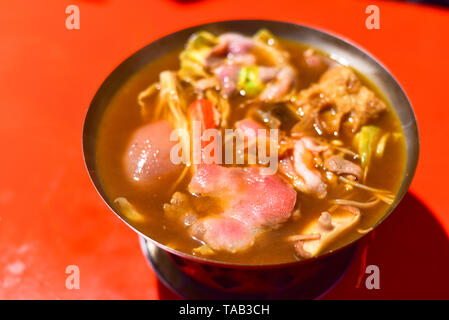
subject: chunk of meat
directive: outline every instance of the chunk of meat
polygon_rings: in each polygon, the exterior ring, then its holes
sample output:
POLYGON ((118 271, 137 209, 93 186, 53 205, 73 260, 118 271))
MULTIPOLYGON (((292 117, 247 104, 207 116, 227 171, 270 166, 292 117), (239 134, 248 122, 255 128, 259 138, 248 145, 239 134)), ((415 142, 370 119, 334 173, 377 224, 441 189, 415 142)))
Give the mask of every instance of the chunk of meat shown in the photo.
POLYGON ((308 68, 315 69, 315 71, 326 68, 326 63, 324 62, 322 57, 315 53, 316 52, 312 49, 310 48, 305 51, 303 55, 304 61, 306 64, 308 68))
POLYGON ((304 58, 306 63, 309 68, 317 68, 321 66, 323 64, 322 61, 321 57, 317 55, 306 55, 304 58))
POLYGON ((284 97, 292 88, 296 77, 296 73, 293 68, 287 65, 281 68, 279 72, 276 75, 276 79, 273 81, 267 84, 267 86, 262 92, 259 97, 260 101, 268 102, 277 101, 284 97))
MULTIPOLYGON (((293 180, 293 184, 296 186, 295 180, 299 180, 300 179, 293 165, 293 163, 290 155, 287 155, 279 160, 279 171, 287 177, 293 180)), ((303 182, 302 181, 298 187, 302 186, 303 182)), ((300 191, 305 191, 304 189, 300 189, 300 191)))
POLYGON ((175 192, 172 196, 170 203, 165 203, 163 207, 164 213, 166 217, 173 221, 177 221, 186 226, 190 226, 198 219, 198 215, 194 207, 190 201, 188 195, 181 192, 175 192))
POLYGON ((223 95, 228 96, 232 95, 237 89, 237 84, 241 67, 237 65, 222 65, 222 66, 215 68, 213 71, 215 75, 219 81, 221 85, 221 91, 223 95))
POLYGON ((312 137, 306 136, 305 136, 301 138, 301 140, 305 147, 305 148, 314 153, 320 153, 328 150, 329 149, 328 145, 324 144, 322 144, 316 139, 312 137))
POLYGON ((219 42, 211 51, 211 55, 225 55, 229 53, 234 54, 232 55, 244 54, 248 52, 253 48, 254 44, 253 39, 250 38, 237 33, 225 33, 219 36, 219 42))
POLYGON ((328 145, 320 143, 317 139, 307 136, 303 136, 289 144, 289 149, 293 147, 293 156, 289 150, 283 155, 279 162, 279 168, 280 172, 290 179, 296 189, 304 193, 313 195, 319 198, 324 198, 327 193, 327 187, 323 180, 320 171, 314 167, 316 161, 321 162, 321 158, 324 154, 323 153, 329 150, 328 145))
POLYGON ((289 185, 276 175, 266 175, 263 167, 249 167, 245 168, 229 167, 224 167, 216 165, 200 165, 195 173, 188 187, 189 191, 194 194, 212 197, 221 203, 221 207, 224 208, 219 220, 213 220, 213 228, 209 223, 210 216, 199 220, 192 229, 192 234, 204 241, 214 250, 225 250, 233 252, 244 250, 250 246, 260 232, 276 228, 290 217, 296 201, 296 193, 289 185), (216 224, 226 224, 227 231, 233 233, 228 237, 221 230, 222 234, 197 232, 200 230, 220 230, 216 224), (234 237, 235 230, 247 238, 249 234, 253 235, 254 239, 242 241, 239 237, 234 237), (208 237, 207 234, 211 235, 214 239, 208 237))
POLYGON ((256 58, 253 54, 247 53, 248 54, 243 54, 228 56, 229 57, 225 60, 226 64, 232 65, 247 66, 256 64, 256 58))
POLYGON ((224 33, 219 38, 219 42, 210 52, 206 57, 204 63, 205 67, 209 69, 214 69, 222 65, 252 65, 256 63, 256 58, 253 54, 249 53, 254 46, 253 39, 234 33, 224 33))
POLYGON ((243 135, 245 138, 245 143, 246 147, 250 144, 252 144, 257 141, 257 138, 259 138, 259 135, 262 131, 259 132, 259 130, 265 130, 265 134, 263 138, 267 138, 269 137, 269 133, 264 126, 250 119, 242 119, 244 120, 237 121, 235 124, 236 129, 240 130, 243 135))
POLYGON ((232 167, 224 167, 216 165, 201 165, 195 173, 188 187, 190 192, 199 195, 208 195, 226 203, 228 208, 225 212, 225 215, 234 217, 242 221, 256 229, 262 227, 273 227, 283 222, 290 217, 291 212, 296 201, 296 192, 285 182, 279 176, 266 174, 267 171, 262 167, 248 167, 244 168, 232 167))
POLYGON ((324 164, 326 168, 328 170, 337 174, 347 174, 355 176, 359 178, 362 176, 362 170, 358 165, 339 156, 331 156, 330 158, 326 159, 324 164))
POLYGON ((295 103, 306 115, 302 120, 306 126, 313 122, 330 134, 338 134, 342 122, 347 118, 351 120, 344 122, 352 132, 356 132, 359 128, 370 120, 376 117, 387 108, 385 103, 376 96, 375 93, 362 84, 354 72, 348 67, 339 66, 330 69, 323 74, 318 83, 313 84, 308 88, 301 91, 295 103), (332 112, 328 119, 320 120, 320 113, 328 108, 331 108, 332 112))
POLYGON ((314 155, 310 150, 306 148, 306 143, 304 143, 303 138, 295 142, 293 153, 293 157, 294 161, 293 165, 296 172, 302 180, 303 182, 302 188, 305 193, 311 194, 321 199, 325 197, 327 193, 327 185, 323 181, 321 174, 314 166, 313 159, 314 155))
POLYGON ((214 250, 220 251, 218 250, 227 251, 233 253, 245 250, 253 245, 255 241, 256 235, 249 227, 240 221, 231 217, 214 216, 204 218, 192 226, 191 233, 197 238, 205 242, 208 246, 214 250))
POLYGON ((331 213, 327 212, 323 212, 317 220, 312 222, 303 229, 301 234, 318 234, 320 235, 319 239, 313 240, 304 240, 302 245, 299 250, 295 247, 297 255, 305 259, 317 255, 327 248, 329 244, 355 226, 359 222, 361 215, 359 209, 351 206, 339 206, 331 213))
POLYGON ((230 55, 222 56, 209 55, 205 58, 204 65, 206 69, 213 70, 221 66, 226 65, 233 65, 242 67, 243 66, 256 65, 256 56, 250 53, 235 55, 228 54, 230 55))
POLYGON ((242 131, 242 133, 246 136, 257 137, 258 130, 261 129, 266 129, 264 126, 250 119, 247 118, 236 122, 235 125, 236 128, 242 131))
POLYGON ((263 83, 265 83, 275 79, 280 71, 280 68, 278 67, 272 67, 260 66, 259 69, 259 80, 263 83))
POLYGON ((163 181, 167 181, 178 174, 183 167, 173 163, 170 159, 170 153, 171 149, 177 142, 170 141, 171 127, 169 123, 165 121, 159 121, 139 128, 134 132, 126 149, 123 160, 126 175, 131 182, 145 186, 151 186, 155 183, 159 184, 163 181))

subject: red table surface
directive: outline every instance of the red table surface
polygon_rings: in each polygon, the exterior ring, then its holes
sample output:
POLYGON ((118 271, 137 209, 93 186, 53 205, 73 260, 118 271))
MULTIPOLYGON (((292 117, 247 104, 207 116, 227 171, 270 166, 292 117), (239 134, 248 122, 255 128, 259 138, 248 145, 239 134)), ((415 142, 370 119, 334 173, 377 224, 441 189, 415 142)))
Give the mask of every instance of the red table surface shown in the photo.
POLYGON ((83 164, 81 141, 83 120, 91 99, 106 76, 129 55, 154 40, 185 27, 216 20, 253 18, 285 20, 326 29, 349 38, 364 47, 384 63, 404 87, 414 107, 420 131, 421 147, 419 166, 410 190, 398 209, 376 231, 368 252, 367 263, 380 266, 380 290, 368 290, 363 286, 356 288, 361 258, 359 253, 343 279, 324 298, 449 298, 449 212, 448 191, 449 171, 447 167, 449 128, 448 82, 449 64, 449 11, 442 8, 378 1, 313 1, 261 0, 239 1, 228 0, 180 1, 167 0, 135 1, 102 0, 94 1, 46 1, 2 1, 0 5, 0 135, 1 139, 0 210, 0 299, 163 299, 176 297, 160 284, 140 251, 136 234, 111 213, 95 191, 83 164), (365 26, 365 7, 375 3, 380 9, 381 30, 367 30, 365 26), (65 26, 65 9, 71 3, 80 7, 80 30, 68 31, 65 26), (65 285, 67 265, 77 265, 80 269, 80 290, 68 290, 65 285))

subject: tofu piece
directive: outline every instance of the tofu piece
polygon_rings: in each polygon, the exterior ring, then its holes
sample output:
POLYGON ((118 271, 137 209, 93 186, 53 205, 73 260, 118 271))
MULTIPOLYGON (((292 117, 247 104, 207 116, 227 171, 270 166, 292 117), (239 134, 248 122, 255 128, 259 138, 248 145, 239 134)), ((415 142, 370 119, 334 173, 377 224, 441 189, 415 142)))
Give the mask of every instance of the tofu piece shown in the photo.
POLYGON ((331 213, 325 212, 322 213, 319 219, 311 223, 303 230, 302 234, 319 234, 320 238, 317 240, 308 240, 303 243, 302 249, 308 253, 313 257, 322 252, 330 244, 340 236, 355 226, 359 222, 361 215, 359 209, 351 206, 339 206, 336 210, 331 213))

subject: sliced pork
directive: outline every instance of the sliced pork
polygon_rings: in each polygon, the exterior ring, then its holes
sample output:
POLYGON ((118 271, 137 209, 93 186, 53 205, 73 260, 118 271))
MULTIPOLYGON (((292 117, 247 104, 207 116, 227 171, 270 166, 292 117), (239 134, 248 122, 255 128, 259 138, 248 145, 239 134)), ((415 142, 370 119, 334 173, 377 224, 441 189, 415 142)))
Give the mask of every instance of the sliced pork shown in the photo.
POLYGON ((326 169, 337 174, 347 174, 352 175, 359 178, 362 176, 362 169, 357 165, 352 162, 342 158, 343 157, 337 156, 332 156, 327 159, 326 160, 324 166, 325 164, 326 169))
POLYGON ((304 189, 306 193, 311 194, 321 199, 325 197, 327 193, 327 186, 324 182, 322 177, 320 171, 314 167, 314 155, 311 150, 306 148, 306 143, 301 139, 296 141, 293 152, 293 156, 294 162, 293 161, 294 168, 296 172, 304 182, 304 189))
POLYGON ((225 55, 229 53, 235 55, 248 53, 254 46, 254 43, 252 38, 236 33, 226 33, 219 36, 219 44, 213 48, 211 54, 220 55, 225 55))
POLYGON ((233 94, 237 89, 237 84, 241 67, 242 66, 225 64, 214 69, 213 71, 215 75, 219 81, 221 85, 221 91, 225 96, 229 96, 233 94))
POLYGON ((317 140, 311 137, 304 136, 294 142, 292 153, 288 152, 279 160, 279 169, 285 176, 289 178, 295 187, 295 188, 304 193, 309 194, 321 199, 327 195, 327 186, 319 170, 315 166, 315 161, 321 159, 321 153, 328 150, 328 146, 320 144, 317 140))
POLYGON ((328 145, 324 144, 322 144, 316 139, 312 137, 306 136, 305 136, 301 138, 301 140, 303 143, 305 148, 314 153, 320 153, 328 150, 329 149, 328 145))
POLYGON ((204 218, 195 223, 191 230, 193 235, 207 243, 212 249, 232 252, 243 251, 253 244, 258 234, 266 230, 275 229, 290 217, 296 202, 296 191, 276 175, 267 175, 263 167, 249 167, 245 168, 231 167, 224 167, 216 165, 200 165, 194 175, 188 188, 191 193, 201 196, 207 196, 212 197, 222 205, 223 211, 219 217, 213 216, 204 218))
POLYGON ((255 232, 245 224, 238 220, 231 217, 217 216, 210 216, 203 219, 193 225, 190 232, 197 238, 205 242, 208 246, 214 250, 220 251, 237 252, 246 250, 254 244, 256 236, 255 232))
POLYGON ((289 93, 292 88, 296 78, 296 74, 292 67, 288 66, 283 66, 280 70, 276 75, 276 79, 272 82, 268 83, 266 88, 262 92, 259 97, 260 101, 270 102, 279 100, 284 96, 289 93))
POLYGON ((276 78, 280 71, 280 68, 278 67, 272 67, 260 66, 259 69, 259 81, 263 82, 261 83, 266 83, 272 80, 276 79, 276 78))
POLYGON ((227 33, 219 36, 219 43, 213 48, 205 59, 204 64, 206 68, 214 69, 223 64, 248 65, 252 65, 256 63, 256 57, 252 54, 250 52, 254 45, 253 40, 248 37, 233 33, 227 33))
POLYGON ((243 135, 245 138, 247 144, 251 144, 255 142, 259 136, 259 135, 262 131, 259 132, 259 130, 265 130, 265 134, 263 138, 268 138, 268 132, 265 127, 258 123, 250 119, 242 119, 244 120, 237 121, 235 124, 236 129, 240 130, 243 135))

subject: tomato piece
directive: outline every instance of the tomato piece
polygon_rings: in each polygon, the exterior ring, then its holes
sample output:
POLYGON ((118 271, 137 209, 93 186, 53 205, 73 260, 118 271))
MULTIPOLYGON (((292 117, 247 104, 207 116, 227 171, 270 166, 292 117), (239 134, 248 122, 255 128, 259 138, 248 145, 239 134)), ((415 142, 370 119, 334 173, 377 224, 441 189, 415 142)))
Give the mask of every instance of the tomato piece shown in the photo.
POLYGON ((192 121, 201 121, 201 127, 202 131, 207 129, 216 128, 215 121, 214 111, 213 107, 212 102, 206 99, 196 99, 189 107, 189 111, 190 117, 192 121))
POLYGON ((197 144, 193 140, 193 155, 194 163, 198 164, 201 163, 216 163, 220 160, 214 158, 215 155, 219 156, 215 151, 214 147, 217 147, 217 141, 215 141, 216 137, 211 139, 213 140, 205 141, 201 138, 205 130, 210 129, 215 129, 216 127, 214 108, 212 102, 206 99, 198 99, 193 102, 189 107, 189 114, 191 122, 193 129, 193 122, 196 121, 200 122, 200 129, 199 136, 196 136, 196 133, 193 133, 192 138, 201 140, 197 144), (206 153, 205 147, 213 148, 211 151, 206 153))

